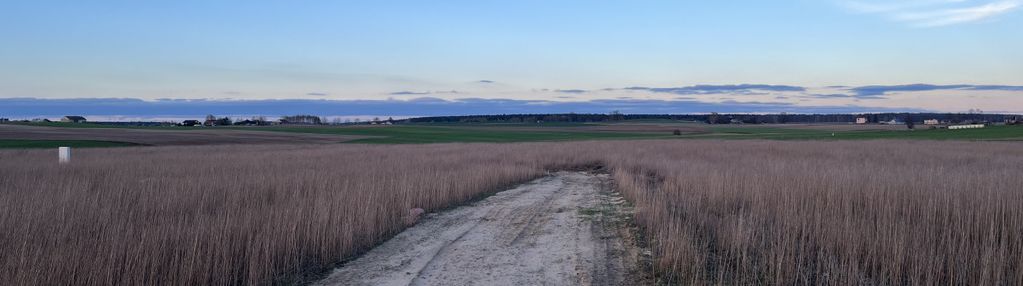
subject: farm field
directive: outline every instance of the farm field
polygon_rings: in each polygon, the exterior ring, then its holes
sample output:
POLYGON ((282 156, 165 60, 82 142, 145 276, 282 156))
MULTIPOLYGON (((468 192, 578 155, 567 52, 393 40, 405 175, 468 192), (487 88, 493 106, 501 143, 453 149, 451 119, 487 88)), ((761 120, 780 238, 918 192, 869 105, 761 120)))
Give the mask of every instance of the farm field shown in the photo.
POLYGON ((738 126, 716 127, 712 128, 713 132, 705 135, 696 135, 692 137, 723 139, 756 139, 779 140, 867 140, 890 139, 925 140, 1009 140, 1016 141, 1023 140, 1023 126, 990 126, 980 129, 951 130, 943 129, 922 129, 908 130, 903 127, 896 130, 849 129, 840 125, 828 130, 826 126, 815 126, 811 128, 803 127, 779 127, 776 125, 763 127, 757 126, 752 127, 738 126))
POLYGON ((531 126, 524 124, 453 124, 431 125, 427 124, 367 127, 274 127, 262 129, 268 131, 325 134, 360 135, 375 137, 353 140, 348 143, 390 144, 417 143, 562 141, 624 139, 728 139, 805 140, 866 140, 889 139, 931 140, 1023 140, 1023 126, 991 126, 981 129, 958 130, 928 129, 923 126, 915 130, 909 130, 902 126, 881 125, 815 124, 727 125, 710 125, 699 123, 614 123, 610 124, 567 124, 551 125, 547 124, 531 126), (673 135, 673 130, 680 130, 680 135, 673 135))
POLYGON ((17 141, 22 144, 0 144, 0 148, 19 148, 23 146, 51 146, 45 140, 102 141, 106 144, 77 142, 80 147, 131 145, 156 145, 263 144, 289 144, 302 143, 323 144, 346 143, 381 144, 412 144, 474 142, 495 143, 604 140, 665 139, 709 139, 816 140, 865 140, 888 139, 925 140, 1023 141, 1023 126, 991 126, 981 129, 958 130, 926 129, 907 130, 904 126, 876 125, 820 124, 720 125, 711 125, 696 123, 658 122, 623 122, 606 124, 591 124, 547 123, 535 125, 525 124, 418 124, 386 126, 291 126, 239 127, 126 127, 104 128, 97 124, 82 125, 58 123, 24 125, 0 124, 0 140, 17 141), (34 140, 41 141, 37 143, 23 143, 34 140), (680 135, 672 135, 676 129, 680 135))
POLYGON ((434 126, 419 125, 413 126, 344 127, 278 127, 266 128, 265 131, 301 133, 373 136, 374 137, 354 140, 349 143, 388 144, 431 143, 471 142, 507 143, 512 142, 549 141, 569 141, 590 140, 668 138, 672 136, 670 132, 654 133, 645 133, 641 131, 613 132, 604 132, 573 128, 553 128, 549 127, 533 128, 516 128, 503 126, 491 127, 456 126, 434 126))
POLYGON ((184 128, 173 129, 167 128, 103 128, 81 127, 59 127, 0 124, 0 148, 12 148, 53 147, 54 143, 62 142, 75 147, 105 147, 143 145, 153 146, 243 144, 331 144, 363 138, 359 136, 304 134, 290 134, 245 130, 232 130, 184 128))
POLYGON ((0 184, 0 285, 165 286, 702 285, 1023 286, 1023 68, 1022 0, 644 1, 469 1, 457 2, 400 1, 7 1, 0 8, 0 184))
MULTIPOLYGON (((1023 190, 1021 143, 936 141, 923 148, 914 140, 831 141, 720 140, 710 139, 474 144, 384 145, 349 144, 315 145, 187 146, 79 149, 72 164, 58 166, 51 150, 0 150, 0 229, 0 254, 0 279, 14 284, 247 285, 307 283, 329 277, 330 271, 363 254, 405 230, 410 208, 445 216, 454 208, 561 170, 600 169, 613 181, 612 185, 634 208, 633 220, 651 251, 650 262, 659 284, 916 284, 999 285, 1023 283, 1023 190)), ((561 211, 583 217, 594 213, 585 204, 561 211)), ((555 221, 553 215, 530 220, 537 229, 555 221)), ((422 224, 429 225, 434 215, 427 215, 422 224)))
POLYGON ((139 144, 136 144, 124 142, 106 141, 86 140, 36 140, 0 139, 0 149, 13 149, 36 148, 55 148, 63 146, 68 147, 85 148, 108 147, 116 147, 139 146, 139 144))

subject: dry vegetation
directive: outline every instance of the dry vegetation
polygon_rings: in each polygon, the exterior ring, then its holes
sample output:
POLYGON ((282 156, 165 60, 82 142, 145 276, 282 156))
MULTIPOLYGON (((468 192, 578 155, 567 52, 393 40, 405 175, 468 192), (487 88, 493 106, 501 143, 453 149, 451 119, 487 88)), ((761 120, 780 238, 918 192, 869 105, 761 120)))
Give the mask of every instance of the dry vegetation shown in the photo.
POLYGON ((816 143, 751 142, 720 144, 708 143, 670 148, 663 143, 644 151, 643 159, 623 155, 611 160, 621 191, 639 206, 638 221, 657 243, 658 265, 670 281, 682 284, 719 283, 729 285, 773 284, 846 285, 1023 285, 1023 151, 1018 144, 887 142, 859 143, 850 142, 816 143))
POLYGON ((465 153, 463 145, 382 147, 337 145, 327 148, 263 146, 227 147, 162 147, 76 151, 73 165, 57 167, 52 151, 0 151, 0 229, 5 229, 0 238, 0 280, 19 285, 61 285, 82 284, 105 285, 217 285, 285 283, 296 274, 328 265, 371 246, 403 228, 402 217, 410 208, 439 209, 542 174, 534 156, 518 156, 520 150, 510 145, 497 145, 465 153))
POLYGON ((1023 175, 1023 152, 1019 143, 899 142, 640 141, 507 144, 463 144, 400 146, 255 146, 159 147, 79 150, 71 165, 58 167, 52 151, 0 151, 0 276, 0 280, 19 285, 41 284, 218 285, 290 283, 366 249, 404 228, 403 217, 414 206, 434 211, 542 175, 544 170, 602 162, 611 169, 624 195, 638 205, 637 221, 654 243, 657 266, 666 282, 685 284, 947 284, 974 285, 1023 284, 1023 175))
POLYGON ((161 146, 178 146, 246 144, 331 144, 365 138, 368 136, 325 134, 270 132, 264 129, 245 127, 235 127, 239 130, 230 130, 199 127, 181 127, 158 129, 113 128, 52 127, 18 125, 13 124, 0 124, 0 140, 6 139, 29 140, 90 140, 124 142, 146 145, 161 146))

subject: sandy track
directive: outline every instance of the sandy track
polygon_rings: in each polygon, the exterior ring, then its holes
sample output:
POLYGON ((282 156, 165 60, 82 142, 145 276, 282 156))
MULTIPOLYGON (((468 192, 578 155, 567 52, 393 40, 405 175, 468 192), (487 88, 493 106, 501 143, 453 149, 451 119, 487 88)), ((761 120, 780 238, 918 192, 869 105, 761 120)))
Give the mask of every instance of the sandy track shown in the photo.
POLYGON ((497 194, 471 205, 428 216, 419 223, 355 260, 347 263, 313 285, 631 285, 642 284, 638 249, 631 246, 628 228, 622 227, 629 211, 623 200, 609 191, 608 176, 577 172, 561 172, 497 194))
POLYGON ((328 144, 348 141, 366 137, 360 136, 312 134, 284 132, 215 129, 205 129, 197 127, 183 127, 179 130, 156 130, 121 128, 75 128, 27 126, 7 124, 0 124, 0 139, 53 140, 92 140, 126 142, 148 145, 164 146, 169 145, 203 145, 226 144, 328 144))

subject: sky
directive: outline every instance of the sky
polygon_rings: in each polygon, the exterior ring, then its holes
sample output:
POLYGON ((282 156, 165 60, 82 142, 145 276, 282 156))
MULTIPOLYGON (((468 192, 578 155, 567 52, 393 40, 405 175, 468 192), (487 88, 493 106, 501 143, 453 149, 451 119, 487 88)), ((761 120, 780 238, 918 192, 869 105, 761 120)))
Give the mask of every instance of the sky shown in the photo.
MULTIPOLYGON (((284 102, 304 102, 306 107, 349 106, 367 102, 385 107, 372 112, 399 115, 557 112, 628 110, 637 113, 696 113, 729 110, 752 112, 818 112, 927 111, 960 112, 973 109, 995 112, 1023 113, 1023 8, 1023 0, 925 0, 623 1, 91 1, 0 1, 0 116, 55 115, 77 111, 76 106, 104 115, 133 115, 144 105, 152 113, 187 115, 189 108, 200 107, 243 115, 275 111, 239 107, 284 102), (179 110, 165 106, 169 101, 187 105, 179 110), (429 109, 427 103, 446 108, 429 109)), ((322 110, 327 116, 370 112, 351 108, 322 110)))

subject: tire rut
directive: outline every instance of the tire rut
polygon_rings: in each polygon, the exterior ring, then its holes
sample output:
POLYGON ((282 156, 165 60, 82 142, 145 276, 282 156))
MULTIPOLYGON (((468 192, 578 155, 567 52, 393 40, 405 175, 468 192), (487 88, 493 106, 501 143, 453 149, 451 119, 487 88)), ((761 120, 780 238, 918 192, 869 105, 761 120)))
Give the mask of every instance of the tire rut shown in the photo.
POLYGON ((616 206, 607 198, 609 175, 580 172, 559 172, 554 174, 497 194, 476 203, 439 213, 428 215, 417 224, 360 257, 345 264, 314 285, 635 285, 637 280, 629 280, 630 266, 635 264, 622 248, 629 247, 614 229, 617 225, 609 222, 616 206))

